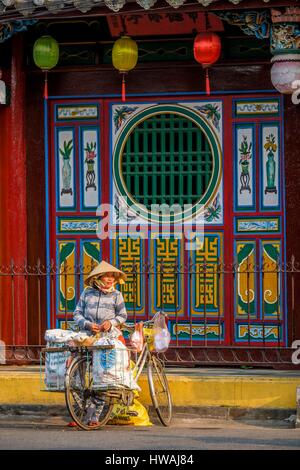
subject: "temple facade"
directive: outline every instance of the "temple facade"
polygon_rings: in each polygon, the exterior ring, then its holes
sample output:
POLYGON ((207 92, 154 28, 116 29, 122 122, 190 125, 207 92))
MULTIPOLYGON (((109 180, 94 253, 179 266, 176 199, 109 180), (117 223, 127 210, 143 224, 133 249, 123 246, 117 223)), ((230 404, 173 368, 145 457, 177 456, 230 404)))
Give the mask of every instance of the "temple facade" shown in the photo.
MULTIPOLYGON (((3 97, 0 106, 0 336, 5 343, 17 347, 43 344, 44 329, 73 327, 72 314, 89 270, 102 258, 123 268, 128 274, 128 281, 122 288, 130 321, 149 319, 158 309, 167 312, 174 350, 270 350, 287 354, 294 340, 300 337, 300 324, 297 308, 299 277, 297 263, 300 258, 298 236, 300 227, 298 182, 299 114, 297 83, 300 73, 299 9, 284 2, 219 2, 188 4, 157 3, 146 9, 145 2, 120 3, 116 1, 94 6, 80 1, 71 9, 61 8, 56 15, 44 6, 31 8, 34 2, 27 2, 26 16, 11 6, 0 12, 0 62, 3 97), (139 49, 138 64, 126 76, 126 99, 121 96, 121 76, 112 64, 112 49, 116 39, 125 34, 136 40, 139 49), (209 67, 209 92, 203 67, 195 60, 193 48, 196 35, 205 32, 216 34, 222 40, 220 59, 209 67), (35 41, 44 34, 55 38, 59 45, 59 63, 47 73, 48 92, 45 97, 45 72, 36 67, 32 55, 35 41)), ((274 361, 283 360, 279 353, 274 361)))

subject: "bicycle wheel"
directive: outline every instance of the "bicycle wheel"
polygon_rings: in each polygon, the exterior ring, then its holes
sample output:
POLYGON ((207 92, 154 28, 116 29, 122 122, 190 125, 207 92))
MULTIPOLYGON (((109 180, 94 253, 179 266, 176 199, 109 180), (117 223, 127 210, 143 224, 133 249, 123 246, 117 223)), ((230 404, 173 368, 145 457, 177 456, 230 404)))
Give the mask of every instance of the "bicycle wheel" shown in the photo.
POLYGON ((167 379, 163 366, 160 360, 154 356, 151 356, 148 365, 148 377, 150 392, 151 397, 153 405, 159 418, 161 422, 164 426, 169 426, 172 416, 172 402, 167 379))
POLYGON ((109 419, 113 408, 113 404, 109 402, 103 393, 92 389, 92 385, 93 381, 92 376, 92 365, 90 360, 84 357, 73 362, 67 371, 65 381, 65 395, 67 407, 70 414, 76 423, 84 430, 95 430, 105 425, 109 419), (89 422, 96 420, 96 424, 91 425, 90 427, 89 422))

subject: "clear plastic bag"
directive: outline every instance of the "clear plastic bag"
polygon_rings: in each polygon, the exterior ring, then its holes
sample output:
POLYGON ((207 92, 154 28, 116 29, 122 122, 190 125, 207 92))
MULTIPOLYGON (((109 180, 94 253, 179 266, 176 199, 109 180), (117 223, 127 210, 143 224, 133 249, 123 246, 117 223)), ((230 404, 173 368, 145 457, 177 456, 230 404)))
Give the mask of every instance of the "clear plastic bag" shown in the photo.
POLYGON ((154 320, 154 327, 153 325, 154 333, 154 348, 156 352, 164 352, 168 349, 171 338, 170 333, 167 326, 165 316, 162 312, 159 312, 155 315, 154 320))
POLYGON ((130 338, 130 342, 131 346, 136 350, 134 351, 138 352, 138 353, 142 351, 144 342, 143 333, 143 322, 141 322, 135 324, 135 330, 132 334, 130 338))

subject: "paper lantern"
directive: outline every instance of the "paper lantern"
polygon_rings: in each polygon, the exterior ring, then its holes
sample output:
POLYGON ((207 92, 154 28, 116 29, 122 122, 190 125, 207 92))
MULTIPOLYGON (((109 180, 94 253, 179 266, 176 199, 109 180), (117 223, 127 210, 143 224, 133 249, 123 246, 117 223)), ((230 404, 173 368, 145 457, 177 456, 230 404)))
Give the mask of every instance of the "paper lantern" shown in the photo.
POLYGON ((122 101, 126 101, 125 78, 125 74, 132 70, 136 66, 138 58, 138 47, 136 42, 128 36, 123 36, 114 43, 112 51, 112 61, 113 65, 122 75, 122 101))
POLYGON ((300 80, 300 54, 280 54, 272 58, 271 61, 273 64, 271 68, 271 80, 273 85, 280 93, 285 94, 291 94, 296 90, 295 82, 300 80))
POLYGON ((209 79, 208 68, 219 59, 221 51, 221 41, 218 35, 212 32, 203 32, 205 33, 200 33, 195 37, 194 44, 194 59, 202 65, 205 70, 206 78, 206 92, 209 96, 210 92, 210 84, 209 79))
POLYGON ((42 69, 45 73, 45 81, 44 96, 47 100, 48 96, 47 71, 51 69, 57 65, 59 58, 59 46, 56 40, 50 36, 46 35, 36 40, 33 47, 33 58, 36 66, 42 69))

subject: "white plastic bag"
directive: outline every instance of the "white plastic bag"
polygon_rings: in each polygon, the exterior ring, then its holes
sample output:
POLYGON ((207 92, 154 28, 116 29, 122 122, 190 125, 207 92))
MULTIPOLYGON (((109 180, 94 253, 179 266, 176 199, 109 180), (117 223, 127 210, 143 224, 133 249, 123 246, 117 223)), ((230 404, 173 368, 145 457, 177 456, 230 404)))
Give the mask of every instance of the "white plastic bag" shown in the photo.
POLYGON ((58 343, 62 343, 66 342, 71 339, 79 333, 73 331, 60 329, 50 329, 45 331, 45 339, 47 342, 58 343))
MULTIPOLYGON (((58 391, 64 390, 65 375, 66 369, 66 362, 70 355, 70 351, 64 351, 60 352, 52 352, 46 353, 45 358, 45 377, 44 381, 47 390, 58 391)), ((47 342, 46 347, 49 348, 65 347, 70 340, 76 335, 76 332, 71 331, 67 330, 57 329, 51 329, 45 331, 45 339, 47 342)))
MULTIPOLYGON (((93 388, 106 388, 109 386, 128 386, 130 389, 141 390, 133 378, 132 372, 130 369, 130 353, 124 344, 114 336, 117 334, 113 331, 95 342, 94 346, 100 345, 105 346, 111 345, 115 347, 111 349, 102 349, 93 351, 93 367, 92 371, 93 377, 93 388)), ((119 330, 117 335, 120 335, 119 330)))
POLYGON ((154 320, 154 327, 153 325, 154 333, 154 348, 156 352, 164 352, 168 349, 171 338, 165 319, 165 315, 160 312, 159 312, 155 315, 154 320))

